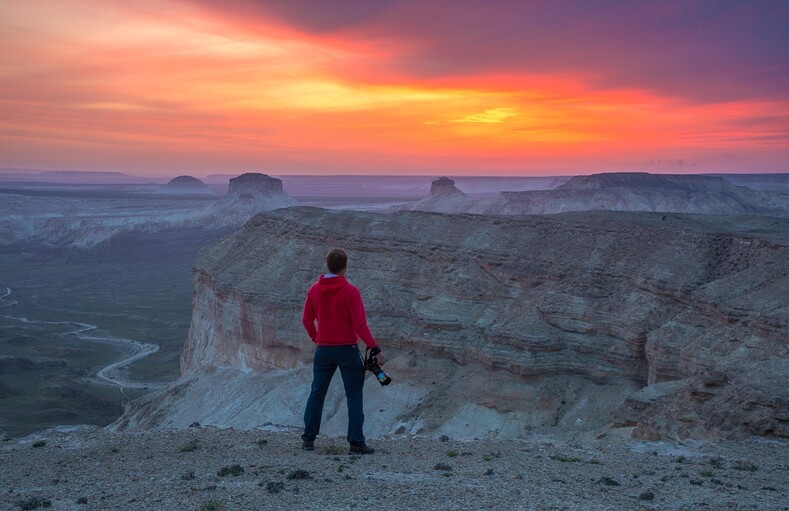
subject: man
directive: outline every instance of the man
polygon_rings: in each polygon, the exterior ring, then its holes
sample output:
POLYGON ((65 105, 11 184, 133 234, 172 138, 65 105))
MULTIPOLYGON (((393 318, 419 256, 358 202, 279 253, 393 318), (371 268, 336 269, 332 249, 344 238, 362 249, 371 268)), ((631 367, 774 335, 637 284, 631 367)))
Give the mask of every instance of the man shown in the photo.
MULTIPOLYGON (((350 445, 350 452, 357 454, 372 454, 374 450, 366 445, 363 430, 363 387, 365 379, 365 370, 357 343, 360 337, 370 349, 378 346, 367 325, 364 307, 359 290, 345 279, 347 267, 347 255, 342 249, 332 249, 326 257, 328 273, 320 276, 318 280, 309 290, 305 301, 302 322, 310 338, 317 344, 313 365, 313 382, 304 415, 305 426, 302 447, 307 450, 314 450, 314 441, 319 431, 325 397, 335 371, 339 366, 345 390, 348 413, 348 428, 347 439, 350 445)), ((384 365, 384 357, 379 353, 377 357, 379 365, 384 365)))

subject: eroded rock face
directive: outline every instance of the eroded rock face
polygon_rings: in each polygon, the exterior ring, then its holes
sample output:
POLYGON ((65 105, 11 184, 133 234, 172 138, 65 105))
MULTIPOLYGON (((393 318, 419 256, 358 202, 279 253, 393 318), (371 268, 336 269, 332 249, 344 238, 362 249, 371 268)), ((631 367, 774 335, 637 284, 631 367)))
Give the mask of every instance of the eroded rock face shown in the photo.
POLYGON ((471 208, 469 212, 495 214, 548 214, 575 211, 639 211, 714 214, 758 214, 782 216, 789 216, 789 193, 770 191, 758 191, 735 185, 719 177, 700 175, 656 175, 644 173, 608 173, 588 176, 578 176, 553 190, 521 192, 503 192, 498 198, 480 202, 471 208))
POLYGON ((430 196, 417 202, 407 209, 414 211, 420 211, 444 213, 460 213, 469 211, 476 202, 469 198, 463 192, 456 187, 453 180, 445 177, 432 181, 430 192, 430 196))
MULTIPOLYGON (((255 375, 304 366, 314 349, 299 323, 305 291, 323 269, 323 256, 332 245, 346 249, 350 257, 348 278, 363 292, 372 331, 390 356, 390 372, 422 387, 408 395, 420 396, 418 403, 403 398, 399 414, 435 431, 462 417, 502 414, 524 426, 570 425, 580 420, 599 426, 614 421, 621 426, 634 426, 642 437, 736 437, 749 434, 789 436, 788 339, 789 221, 746 219, 739 225, 716 223, 715 218, 612 213, 520 218, 459 216, 404 212, 389 215, 293 208, 257 216, 237 232, 204 252, 194 268, 194 307, 189 339, 182 355, 182 370, 187 377, 223 367, 255 375)), ((383 433, 397 424, 382 425, 383 433)))
POLYGON ((449 181, 435 182, 431 195, 408 209, 419 211, 507 215, 550 214, 580 211, 630 211, 729 215, 734 214, 757 214, 789 217, 789 194, 778 186, 783 182, 773 178, 776 188, 756 190, 736 185, 720 177, 705 175, 663 175, 643 173, 605 173, 588 176, 577 176, 553 189, 524 191, 505 191, 494 197, 472 199, 464 196, 461 200, 453 191, 454 185, 449 181))
POLYGON ((246 173, 229 180, 228 196, 232 194, 237 195, 247 193, 256 193, 264 196, 268 195, 273 196, 283 192, 282 183, 281 179, 273 178, 263 173, 246 173))
POLYGON ((441 177, 431 183, 431 187, 430 194, 432 197, 436 197, 452 195, 465 195, 457 188, 456 188, 453 180, 445 177, 441 177))
POLYGON ((291 206, 296 204, 295 200, 283 191, 282 181, 261 173, 246 173, 237 177, 230 179, 228 193, 208 210, 208 216, 212 216, 219 223, 240 225, 258 213, 291 206))

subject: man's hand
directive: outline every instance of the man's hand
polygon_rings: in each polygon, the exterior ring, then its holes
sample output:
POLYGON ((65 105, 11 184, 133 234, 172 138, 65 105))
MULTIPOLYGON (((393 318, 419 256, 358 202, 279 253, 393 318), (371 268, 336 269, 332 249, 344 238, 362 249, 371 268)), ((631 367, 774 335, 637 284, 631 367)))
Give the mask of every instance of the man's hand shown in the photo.
POLYGON ((376 356, 377 361, 379 366, 383 366, 385 363, 385 359, 382 353, 379 352, 376 356))

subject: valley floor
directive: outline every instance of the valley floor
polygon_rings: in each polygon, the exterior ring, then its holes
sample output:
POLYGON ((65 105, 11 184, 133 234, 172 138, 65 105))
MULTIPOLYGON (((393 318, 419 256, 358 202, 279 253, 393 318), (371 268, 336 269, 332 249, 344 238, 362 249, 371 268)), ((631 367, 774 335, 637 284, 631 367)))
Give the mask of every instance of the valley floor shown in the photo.
POLYGON ((8 440, 0 445, 0 509, 109 510, 360 509, 667 510, 789 510, 789 442, 755 439, 740 442, 673 444, 604 438, 594 445, 583 445, 538 438, 510 441, 461 440, 397 436, 371 442, 378 452, 368 456, 349 456, 344 439, 319 437, 314 452, 301 451, 298 431, 237 431, 195 426, 186 430, 142 433, 114 433, 89 426, 44 431, 19 440, 8 440))

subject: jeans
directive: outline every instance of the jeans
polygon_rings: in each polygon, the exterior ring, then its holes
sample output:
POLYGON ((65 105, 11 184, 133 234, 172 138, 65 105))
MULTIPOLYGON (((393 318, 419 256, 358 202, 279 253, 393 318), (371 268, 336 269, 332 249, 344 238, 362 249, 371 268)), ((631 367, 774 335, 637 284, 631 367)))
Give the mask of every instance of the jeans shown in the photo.
POLYGON ((319 433, 325 399, 332 377, 339 366, 345 390, 348 413, 348 426, 347 439, 350 444, 359 445, 366 443, 363 431, 364 414, 363 409, 363 387, 365 379, 365 370, 357 344, 343 346, 318 346, 314 354, 313 369, 313 382, 304 415, 305 430, 302 439, 306 441, 313 441, 319 433))

